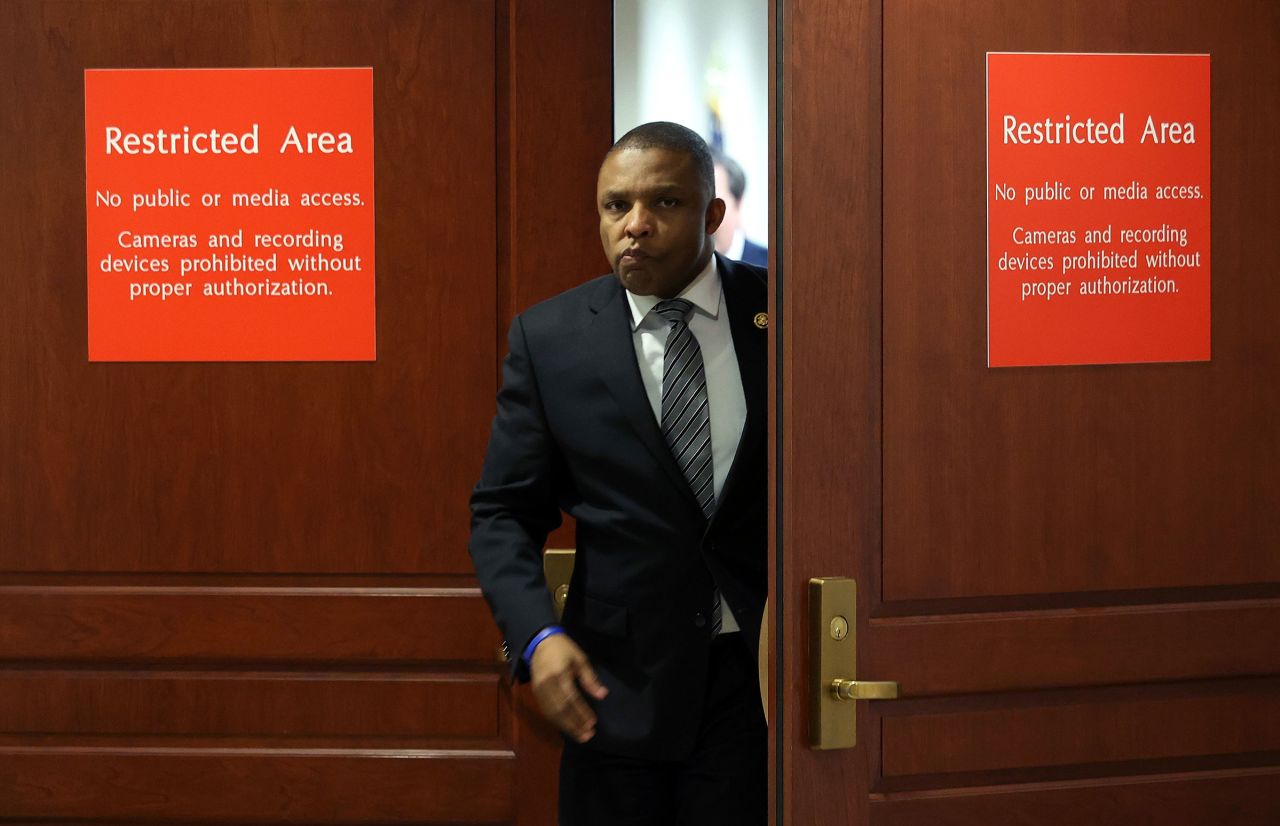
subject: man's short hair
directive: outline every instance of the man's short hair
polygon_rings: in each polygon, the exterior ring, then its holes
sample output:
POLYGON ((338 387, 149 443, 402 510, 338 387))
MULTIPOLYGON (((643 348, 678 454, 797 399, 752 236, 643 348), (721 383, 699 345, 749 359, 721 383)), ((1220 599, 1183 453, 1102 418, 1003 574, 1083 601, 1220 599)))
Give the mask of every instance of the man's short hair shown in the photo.
POLYGON ((735 202, 740 202, 745 192, 746 176, 740 164, 730 157, 716 150, 713 154, 713 163, 724 169, 727 175, 730 193, 735 202))
POLYGON ((683 154, 692 160, 698 178, 707 194, 709 200, 715 197, 715 182, 713 161, 711 151, 704 140, 695 132, 679 124, 663 121, 656 121, 639 125, 626 133, 613 144, 606 157, 624 149, 649 149, 656 148, 683 154))

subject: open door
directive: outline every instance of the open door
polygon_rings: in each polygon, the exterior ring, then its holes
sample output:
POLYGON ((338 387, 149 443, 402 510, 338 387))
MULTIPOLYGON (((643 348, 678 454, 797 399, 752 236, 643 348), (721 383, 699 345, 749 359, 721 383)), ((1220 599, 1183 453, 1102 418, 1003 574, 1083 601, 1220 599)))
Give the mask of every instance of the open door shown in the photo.
POLYGON ((1274 217, 1280 170, 1274 136, 1280 125, 1280 9, 1267 2, 978 2, 974 0, 777 0, 774 19, 777 162, 774 264, 776 489, 775 618, 775 822, 791 824, 1092 824, 1272 824, 1280 821, 1280 328, 1280 239, 1274 217), (1199 363, 987 369, 984 54, 994 51, 1208 53, 1212 60, 1213 360, 1199 363), (829 751, 811 747, 811 670, 824 636, 838 635, 844 614, 858 680, 897 682, 897 699, 825 701, 855 706, 856 746, 829 751), (856 581, 856 607, 846 599, 811 623, 810 579, 842 576, 856 581))

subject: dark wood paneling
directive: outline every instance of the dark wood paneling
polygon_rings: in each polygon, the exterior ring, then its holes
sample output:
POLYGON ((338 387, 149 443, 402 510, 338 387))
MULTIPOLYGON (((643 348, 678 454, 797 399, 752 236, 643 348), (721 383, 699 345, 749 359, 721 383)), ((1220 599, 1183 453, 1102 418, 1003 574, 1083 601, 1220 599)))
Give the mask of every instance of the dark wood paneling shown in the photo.
POLYGON ((479 469, 493 396, 495 277, 494 4, 467 0, 297 3, 260 0, 149 2, 6 3, 4 25, 17 27, 13 51, 6 52, 0 139, 6 173, 4 210, 6 277, 0 280, 0 327, 7 331, 0 361, 0 521, 5 533, 0 571, 468 572, 466 501, 479 469), (88 67, 288 66, 372 66, 374 83, 378 360, 372 363, 88 364, 86 358, 83 70, 88 67))
POLYGON ((508 103, 499 116, 499 163, 506 185, 500 193, 498 351, 506 352, 506 331, 512 316, 534 304, 610 270, 599 239, 595 192, 598 167, 613 141, 612 9, 610 3, 569 3, 552 0, 504 0, 500 5, 500 63, 512 69, 500 74, 502 99, 508 103), (559 156, 585 160, 571 165, 553 162, 559 156))
POLYGON ((1166 681, 1271 678, 1280 671, 1275 581, 1280 578, 1280 429, 1280 349, 1275 327, 1280 291, 1263 263, 1280 257, 1280 242, 1264 218, 1280 166, 1266 139, 1277 122, 1279 10, 1259 0, 1207 5, 1193 2, 817 2, 782 2, 780 230, 772 240, 779 282, 783 547, 775 550, 784 621, 781 810, 788 823, 961 824, 1271 823, 1280 811, 1274 747, 1274 687, 1229 709, 1158 684, 1166 681), (988 371, 985 367, 984 52, 988 50, 1212 51, 1214 103, 1214 360, 1207 364, 988 371), (854 576, 858 581, 858 677, 900 682, 905 699, 859 709, 859 746, 851 753, 809 751, 805 587, 811 576, 854 576), (1200 716, 1159 729, 1161 714, 1175 698, 1178 713, 1200 716))
POLYGON ((0 586, 0 659, 23 661, 268 662, 422 663, 447 662, 494 663, 498 638, 485 603, 476 589, 185 588, 104 586, 66 587, 0 586))
MULTIPOLYGON (((850 575, 858 580, 860 593, 879 593, 872 553, 880 547, 880 251, 880 3, 876 0, 815 0, 801 3, 778 0, 784 7, 782 73, 780 172, 781 216, 769 243, 781 296, 775 307, 773 333, 782 337, 782 352, 774 366, 781 379, 783 415, 778 433, 782 441, 782 531, 785 545, 777 556, 782 584, 785 658, 780 688, 788 700, 783 717, 781 790, 786 824, 855 823, 868 787, 867 752, 814 752, 808 746, 808 624, 806 598, 809 577, 850 575)), ((865 627, 871 600, 860 599, 857 627, 865 627)), ((864 670, 865 679, 895 679, 864 670)))
POLYGON ((1246 150, 1280 127, 1280 61, 1276 61, 1278 15, 1274 3, 1114 0, 973 3, 927 0, 885 4, 884 37, 884 225, 884 598, 900 599, 1280 582, 1280 430, 1273 419, 1280 406, 1280 348, 1272 321, 1280 312, 1280 286, 1267 263, 1280 259, 1280 236, 1253 217, 1269 212, 1280 171, 1280 155, 1246 150), (1212 54, 1213 358, 1205 364, 986 369, 985 51, 1191 52, 1212 54))
MULTIPOLYGON (((498 173, 497 296, 495 336, 497 354, 505 356, 507 331, 513 316, 538 302, 609 270, 598 239, 595 186, 598 164, 612 142, 613 104, 612 79, 612 3, 553 0, 500 0, 498 7, 498 82, 497 161, 498 173)), ((519 754, 516 773, 519 826, 550 826, 556 822, 555 800, 561 736, 544 721, 527 686, 511 688, 511 713, 519 754)), ((548 540, 548 547, 571 548, 576 544, 571 519, 548 540)), ((486 424, 494 409, 491 402, 485 409, 486 424)), ((493 389, 499 381, 495 365, 493 389)))
MULTIPOLYGON (((500 356, 507 352, 507 331, 513 317, 534 304, 610 270, 599 240, 595 193, 598 166, 613 140, 613 59, 612 4, 604 2, 572 3, 559 0, 500 0, 498 24, 498 168, 501 185, 498 192, 498 261, 496 347, 500 356)), ((574 527, 570 519, 548 539, 548 548, 572 548, 575 544, 574 527)))
POLYGON ((929 702, 880 705, 882 769, 884 778, 1057 766, 1280 751, 1280 681, 1272 679, 1246 683, 1116 691, 1058 692, 1050 698, 1020 698, 1003 695, 993 700, 979 698, 970 704, 929 702))
POLYGON ((210 748, 0 747, 0 775, 15 781, 2 797, 4 817, 108 820, 127 819, 134 822, 290 823, 307 824, 356 823, 503 822, 513 817, 513 754, 501 751, 349 750, 294 750, 210 748))
POLYGON ((202 735, 273 738, 402 738, 419 746, 425 739, 436 741, 452 738, 497 738, 508 733, 499 731, 499 677, 495 674, 429 674, 410 672, 287 672, 38 670, 0 671, 0 733, 15 734, 145 735, 155 737, 202 735))
POLYGON ((1261 600, 1184 605, 1137 606, 1087 610, 1035 611, 872 620, 862 651, 864 673, 900 682, 905 697, 1029 689, 1280 674, 1280 600, 1261 600))
POLYGON ((7 174, 0 242, 9 254, 0 290, 0 680, 0 821, 66 819, 123 822, 554 822, 556 736, 543 726, 526 692, 506 685, 494 657, 498 634, 469 573, 466 501, 482 460, 504 330, 514 310, 602 272, 593 205, 595 166, 611 139, 611 13, 610 4, 456 0, 226 0, 44 3, 21 0, 0 7, 0 62, 11 82, 0 84, 0 160, 7 174), (374 67, 378 360, 363 364, 86 364, 82 70, 87 67, 326 66, 374 67))
POLYGON ((1148 823, 1163 826, 1267 826, 1280 820, 1280 799, 1274 792, 1280 782, 1280 769, 1266 768, 1087 781, 1035 784, 1021 786, 878 795, 871 799, 871 810, 876 826, 989 826, 993 824, 1027 826, 1129 826, 1148 823))

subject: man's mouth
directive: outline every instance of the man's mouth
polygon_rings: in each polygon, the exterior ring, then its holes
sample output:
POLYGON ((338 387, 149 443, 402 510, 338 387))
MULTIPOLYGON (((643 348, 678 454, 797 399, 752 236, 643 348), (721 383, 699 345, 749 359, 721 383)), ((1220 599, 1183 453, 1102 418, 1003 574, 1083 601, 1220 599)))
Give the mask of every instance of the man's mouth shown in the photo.
POLYGON ((649 257, 649 254, 638 248, 629 248, 620 255, 620 261, 629 262, 633 263, 645 260, 649 257))

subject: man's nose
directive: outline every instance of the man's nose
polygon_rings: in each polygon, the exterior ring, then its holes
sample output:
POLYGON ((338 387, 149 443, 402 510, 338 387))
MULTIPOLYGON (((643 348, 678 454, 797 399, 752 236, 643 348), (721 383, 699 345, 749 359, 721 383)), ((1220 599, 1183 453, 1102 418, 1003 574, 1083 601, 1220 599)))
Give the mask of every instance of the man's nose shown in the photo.
POLYGON ((644 206, 636 204, 628 215, 625 228, 628 237, 635 238, 644 237, 650 234, 652 230, 652 215, 644 206))

